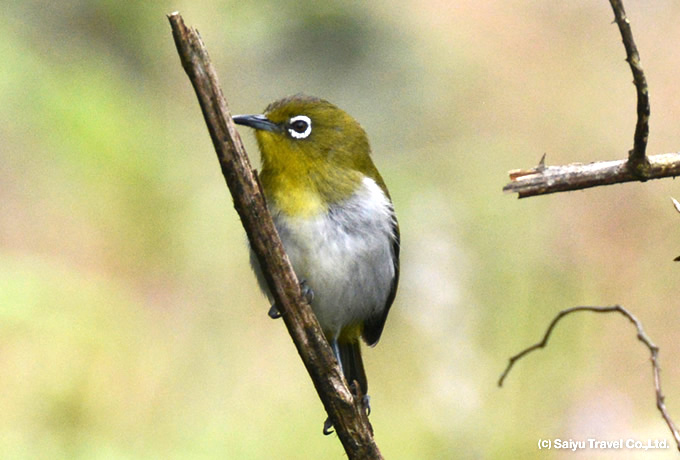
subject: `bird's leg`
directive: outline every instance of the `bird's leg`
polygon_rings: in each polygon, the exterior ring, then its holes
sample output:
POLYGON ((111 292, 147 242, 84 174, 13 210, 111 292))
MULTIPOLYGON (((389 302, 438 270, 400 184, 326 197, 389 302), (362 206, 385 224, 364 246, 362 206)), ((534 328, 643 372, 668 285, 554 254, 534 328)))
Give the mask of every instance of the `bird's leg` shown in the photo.
MULTIPOLYGON (((314 293, 312 289, 308 286, 307 281, 303 279, 300 283, 300 288, 303 295, 308 303, 311 304, 314 298, 314 293)), ((275 302, 268 312, 268 316, 273 319, 277 319, 281 317, 281 314, 275 302)))
MULTIPOLYGON (((342 367, 342 362, 340 358, 340 352, 338 343, 337 338, 330 340, 330 344, 334 355, 344 375, 344 370, 342 367)), ((323 427, 323 435, 330 435, 334 431, 331 429, 333 425, 329 417, 325 421, 323 427)))

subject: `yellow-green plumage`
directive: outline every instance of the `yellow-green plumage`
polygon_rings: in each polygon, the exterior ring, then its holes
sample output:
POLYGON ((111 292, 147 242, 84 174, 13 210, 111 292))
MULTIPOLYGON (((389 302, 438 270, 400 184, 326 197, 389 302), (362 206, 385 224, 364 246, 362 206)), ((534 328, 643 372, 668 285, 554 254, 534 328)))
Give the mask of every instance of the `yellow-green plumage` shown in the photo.
MULTIPOLYGON (((365 395, 367 383, 360 352, 359 337, 374 346, 379 339, 397 289, 399 270, 399 230, 388 191, 370 156, 370 148, 366 134, 359 124, 348 114, 327 101, 304 95, 295 95, 270 104, 263 115, 235 116, 235 122, 254 128, 262 159, 260 180, 277 229, 298 278, 304 280, 314 294, 311 305, 328 339, 348 381, 357 380, 365 395)), ((267 288, 255 257, 250 257, 261 286, 266 293, 267 288)))
POLYGON ((282 136, 278 133, 262 130, 256 130, 256 137, 262 156, 261 182, 269 200, 276 203, 286 214, 308 216, 327 209, 328 203, 338 202, 355 191, 364 175, 372 178, 387 192, 383 181, 370 158, 370 149, 364 129, 349 115, 328 102, 314 97, 298 95, 273 102, 263 113, 269 120, 277 124, 282 123, 300 114, 304 114, 315 122, 310 136, 302 140, 282 136))

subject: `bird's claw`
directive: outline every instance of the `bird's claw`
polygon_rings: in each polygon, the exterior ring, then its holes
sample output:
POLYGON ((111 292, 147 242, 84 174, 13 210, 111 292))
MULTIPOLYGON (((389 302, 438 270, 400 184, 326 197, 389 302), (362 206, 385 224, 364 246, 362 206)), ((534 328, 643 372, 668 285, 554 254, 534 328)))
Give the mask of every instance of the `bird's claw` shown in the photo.
POLYGON ((302 294, 305 298, 310 305, 313 301, 314 297, 314 292, 308 284, 306 280, 304 278, 300 283, 300 287, 302 294))
POLYGON ((328 417, 325 421, 323 427, 323 434, 327 436, 333 433, 334 432, 332 429, 333 425, 330 419, 330 417, 328 417))
MULTIPOLYGON (((303 279, 300 283, 300 287, 302 294, 305 298, 308 303, 311 304, 314 298, 314 291, 308 286, 307 281, 303 279)), ((276 304, 274 303, 268 312, 268 316, 273 319, 277 319, 282 316, 276 304)))
MULTIPOLYGON (((368 395, 364 395, 361 399, 362 406, 366 411, 366 416, 370 416, 371 411, 370 402, 370 398, 368 395)), ((323 434, 327 436, 335 432, 332 430, 333 426, 329 416, 325 421, 323 427, 323 434)))
POLYGON ((281 314, 276 305, 277 304, 273 304, 268 312, 268 316, 273 319, 277 319, 281 317, 281 314))
POLYGON ((366 411, 367 416, 370 416, 371 412, 370 401, 370 396, 366 394, 367 395, 363 395, 362 400, 362 404, 364 408, 366 411))

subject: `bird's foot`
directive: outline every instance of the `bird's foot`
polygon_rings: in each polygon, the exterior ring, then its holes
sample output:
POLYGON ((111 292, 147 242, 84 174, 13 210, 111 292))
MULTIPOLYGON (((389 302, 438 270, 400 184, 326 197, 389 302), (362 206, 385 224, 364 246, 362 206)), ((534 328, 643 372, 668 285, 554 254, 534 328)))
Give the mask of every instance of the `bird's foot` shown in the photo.
POLYGON ((333 425, 330 419, 331 418, 327 418, 324 423, 323 428, 323 434, 327 436, 333 433, 334 432, 332 429, 333 425))
MULTIPOLYGON (((361 399, 361 403, 365 411, 367 416, 369 416, 371 412, 370 401, 370 397, 367 395, 363 395, 361 399)), ((335 432, 332 430, 333 426, 329 416, 325 421, 323 427, 323 434, 327 436, 335 432)))
POLYGON ((367 416, 370 416, 371 412, 370 400, 370 396, 366 394, 367 395, 363 395, 362 400, 362 405, 366 412, 367 416))
POLYGON ((365 411, 368 417, 371 413, 370 400, 370 396, 367 394, 363 394, 359 385, 358 381, 353 381, 350 385, 350 390, 354 396, 355 399, 360 399, 361 406, 365 411))
POLYGON ((314 292, 308 284, 306 280, 304 278, 300 283, 300 288, 303 295, 308 303, 310 304, 313 302, 314 296, 314 292))
MULTIPOLYGON (((308 286, 307 281, 303 279, 300 283, 300 287, 302 294, 305 298, 307 302, 311 304, 314 298, 314 291, 308 286)), ((277 319, 281 317, 281 313, 278 308, 274 302, 268 312, 268 316, 273 319, 277 319)))
POLYGON ((281 314, 276 305, 277 304, 272 304, 272 305, 269 311, 268 312, 268 316, 273 319, 277 319, 281 317, 281 314))

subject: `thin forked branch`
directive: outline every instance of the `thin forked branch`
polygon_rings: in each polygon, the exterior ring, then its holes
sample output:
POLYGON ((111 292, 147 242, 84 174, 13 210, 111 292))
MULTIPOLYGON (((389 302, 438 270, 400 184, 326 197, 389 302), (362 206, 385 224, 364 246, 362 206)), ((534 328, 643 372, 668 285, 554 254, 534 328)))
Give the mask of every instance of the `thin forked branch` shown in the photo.
POLYGON ((551 167, 513 170, 509 172, 510 182, 502 189, 506 192, 517 193, 519 198, 588 188, 593 187, 633 181, 643 181, 680 175, 680 153, 670 153, 648 157, 646 152, 649 130, 650 107, 648 86, 637 48, 633 38, 632 31, 621 0, 610 0, 610 1, 626 52, 626 59, 632 71, 637 97, 637 117, 633 148, 629 152, 627 160, 617 161, 603 161, 586 164, 580 163, 551 167))
POLYGON ((500 388, 516 362, 532 352, 546 347, 550 336, 560 320, 566 316, 576 312, 585 311, 600 313, 609 313, 616 312, 621 314, 634 324, 637 331, 637 338, 650 350, 650 358, 652 365, 656 398, 656 405, 673 436, 679 451, 680 451, 680 434, 675 424, 667 411, 665 404, 665 397, 662 392, 660 374, 661 370, 658 361, 659 348, 651 340, 645 332, 640 321, 631 313, 626 309, 619 305, 605 307, 591 306, 578 306, 560 311, 550 324, 545 333, 543 339, 539 342, 523 350, 510 358, 507 366, 501 375, 498 384, 500 388))

